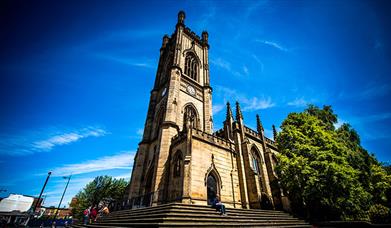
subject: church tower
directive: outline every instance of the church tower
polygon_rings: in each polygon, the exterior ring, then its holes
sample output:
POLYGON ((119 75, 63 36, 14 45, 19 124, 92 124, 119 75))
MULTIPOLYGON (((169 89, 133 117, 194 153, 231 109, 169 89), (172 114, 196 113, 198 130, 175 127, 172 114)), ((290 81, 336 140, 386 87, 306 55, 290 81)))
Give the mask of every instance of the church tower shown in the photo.
POLYGON ((201 38, 185 26, 185 13, 180 10, 174 32, 171 36, 165 35, 160 50, 160 57, 154 85, 151 92, 147 116, 143 135, 135 159, 130 186, 129 198, 138 197, 141 205, 155 204, 164 200, 167 189, 167 164, 172 138, 187 128, 194 128, 211 134, 213 129, 212 112, 212 90, 210 86, 208 55, 208 33, 203 31, 201 38))
POLYGON ((209 204, 218 195, 227 207, 275 209, 286 207, 288 201, 283 197, 274 168, 277 162, 277 148, 274 141, 265 136, 263 127, 259 115, 256 119, 257 130, 253 130, 245 125, 239 103, 236 101, 236 115, 234 119, 229 102, 223 128, 213 133, 212 108, 212 89, 210 85, 210 80, 208 58, 208 33, 204 31, 200 38, 185 25, 185 14, 182 10, 178 15, 177 23, 174 32, 171 36, 165 35, 160 50, 160 57, 154 85, 151 92, 147 116, 144 128, 144 133, 135 156, 127 203, 127 207, 144 207, 172 202, 205 205, 209 204))

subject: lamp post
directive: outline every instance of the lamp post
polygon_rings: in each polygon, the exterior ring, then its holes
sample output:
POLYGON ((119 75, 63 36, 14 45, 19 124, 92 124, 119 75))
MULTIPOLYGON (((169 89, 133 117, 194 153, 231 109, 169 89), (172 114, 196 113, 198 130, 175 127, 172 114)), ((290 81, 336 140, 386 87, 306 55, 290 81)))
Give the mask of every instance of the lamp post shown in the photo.
POLYGON ((63 198, 65 194, 70 181, 72 175, 71 175, 67 177, 63 177, 64 179, 68 179, 68 180, 63 193, 58 206, 54 217, 53 222, 55 222, 55 220, 58 214, 58 212, 60 208, 63 198))
POLYGON ((37 201, 34 206, 33 211, 34 214, 41 198, 45 188, 50 177, 51 173, 51 170, 50 172, 49 170, 48 175, 44 184, 41 191, 37 201))

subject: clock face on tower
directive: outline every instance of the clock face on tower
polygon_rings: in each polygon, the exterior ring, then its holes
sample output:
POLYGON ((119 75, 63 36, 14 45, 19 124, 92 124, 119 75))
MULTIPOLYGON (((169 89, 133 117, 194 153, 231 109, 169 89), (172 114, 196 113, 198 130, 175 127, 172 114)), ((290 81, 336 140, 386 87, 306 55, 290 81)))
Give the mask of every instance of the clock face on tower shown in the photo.
POLYGON ((195 95, 195 91, 194 87, 193 87, 189 85, 188 87, 187 85, 187 91, 190 95, 194 96, 195 95))

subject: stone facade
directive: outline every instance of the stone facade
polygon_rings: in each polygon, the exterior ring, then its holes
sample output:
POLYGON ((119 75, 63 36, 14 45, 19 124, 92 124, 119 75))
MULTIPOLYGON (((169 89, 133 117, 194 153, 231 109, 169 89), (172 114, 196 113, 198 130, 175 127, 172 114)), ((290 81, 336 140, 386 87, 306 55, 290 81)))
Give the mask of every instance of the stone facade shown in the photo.
POLYGON ((201 38, 184 25, 185 15, 181 10, 178 15, 178 21, 175 31, 170 37, 165 34, 160 52, 160 58, 154 86, 151 92, 150 101, 142 140, 135 157, 128 198, 134 208, 174 202, 207 205, 216 194, 220 195, 222 200, 228 207, 278 209, 286 207, 288 202, 282 195, 274 169, 277 150, 273 140, 266 138, 259 116, 257 116, 257 132, 245 126, 239 104, 236 102, 236 115, 235 120, 228 102, 227 107, 227 113, 223 129, 213 133, 212 106, 212 89, 210 85, 208 54, 209 48, 207 32, 203 32, 201 38))

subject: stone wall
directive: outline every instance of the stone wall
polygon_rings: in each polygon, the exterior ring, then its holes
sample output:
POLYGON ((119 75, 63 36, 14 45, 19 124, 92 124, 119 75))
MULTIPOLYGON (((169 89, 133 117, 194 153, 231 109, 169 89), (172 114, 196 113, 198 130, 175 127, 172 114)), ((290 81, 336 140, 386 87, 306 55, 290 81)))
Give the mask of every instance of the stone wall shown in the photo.
POLYGON ((207 203, 207 191, 206 180, 208 173, 213 170, 218 173, 221 182, 219 188, 221 199, 227 207, 240 207, 240 189, 236 164, 236 155, 230 142, 224 140, 215 136, 198 131, 193 132, 192 144, 191 167, 191 180, 186 180, 191 182, 191 198, 193 203, 197 204, 206 205, 207 203))

